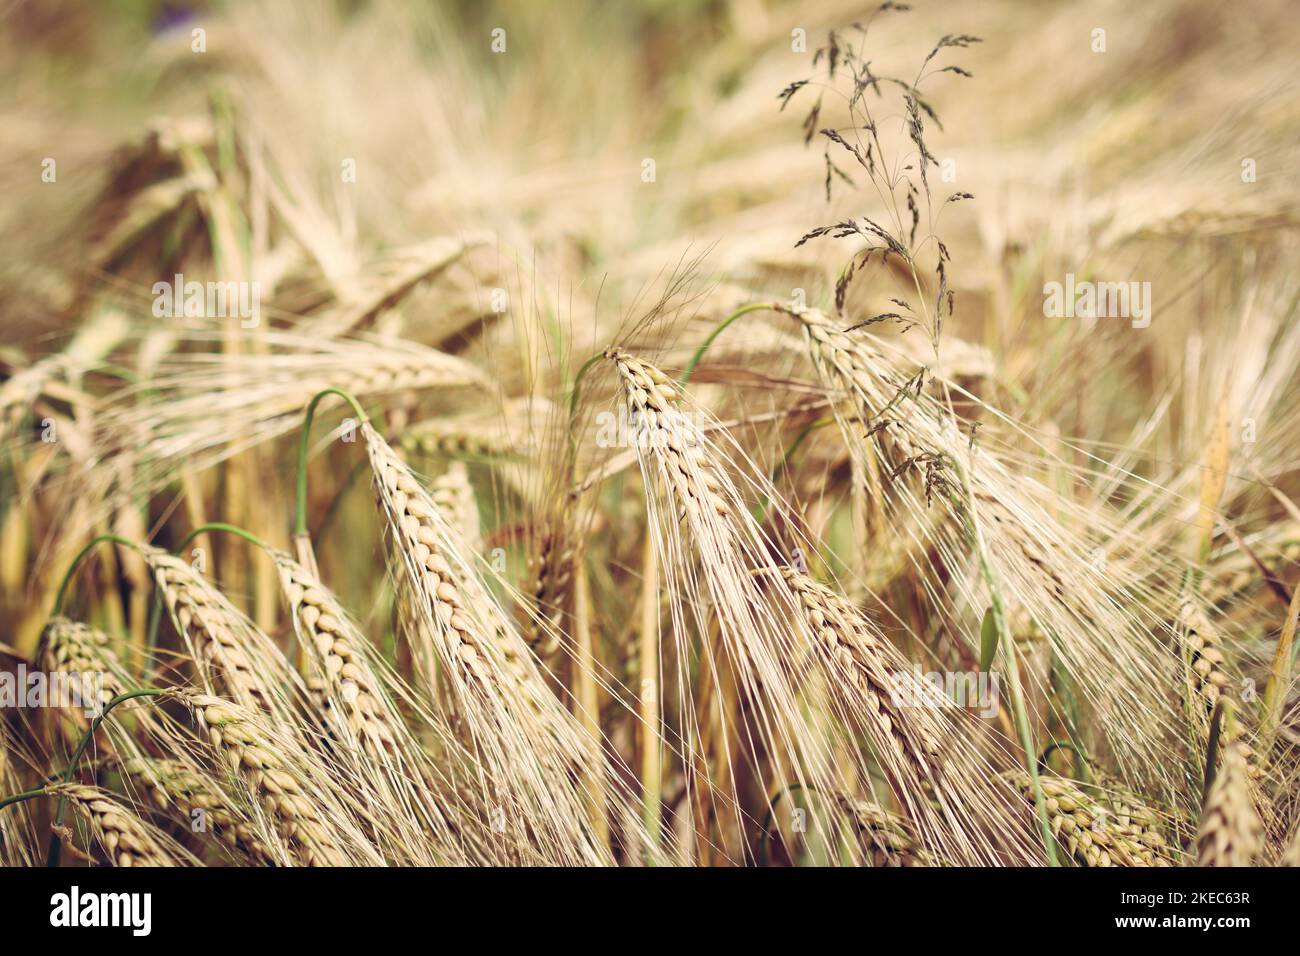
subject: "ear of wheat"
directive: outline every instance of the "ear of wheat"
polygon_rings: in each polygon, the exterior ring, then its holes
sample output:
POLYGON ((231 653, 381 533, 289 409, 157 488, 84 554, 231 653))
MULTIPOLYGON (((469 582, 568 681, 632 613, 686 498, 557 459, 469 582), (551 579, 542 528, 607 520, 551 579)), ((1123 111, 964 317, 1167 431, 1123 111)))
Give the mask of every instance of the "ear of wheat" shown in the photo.
MULTIPOLYGON (((978 508, 989 557, 1008 600, 1025 611, 1047 634, 1053 649, 1087 697, 1117 756, 1125 765, 1163 776, 1160 783, 1171 795, 1181 791, 1181 782, 1168 775, 1164 739, 1178 729, 1168 718, 1158 689, 1167 686, 1174 669, 1174 659, 1144 638, 1150 628, 1163 626, 1163 616, 1144 610, 1174 605, 1173 590, 1153 582, 1121 579, 1109 565, 1099 568, 1086 559, 1093 549, 1041 503, 1051 493, 1023 475, 1015 478, 983 439, 979 456, 972 459, 973 438, 962 433, 940 403, 919 388, 920 378, 905 376, 883 352, 839 330, 829 317, 813 308, 794 312, 803 329, 813 364, 826 387, 846 397, 847 411, 837 403, 835 414, 851 454, 863 458, 859 471, 866 476, 874 471, 865 451, 870 445, 890 479, 875 491, 891 503, 895 529, 937 550, 944 565, 954 570, 970 604, 982 608, 988 599, 969 589, 971 552, 965 509, 978 508), (969 459, 970 495, 963 496, 952 463, 969 459), (949 509, 949 520, 941 521, 928 507, 932 500, 949 509), (1114 661, 1104 680, 1093 665, 1096 660, 1114 661), (1101 634, 1124 634, 1124 640, 1102 640, 1101 634), (897 480, 911 474, 916 480, 897 480)), ((1106 525, 1100 515, 1088 515, 1080 525, 1097 531, 1106 525)))
POLYGON ((273 865, 276 859, 274 851, 262 842, 245 809, 224 792, 218 781, 210 778, 198 767, 180 758, 153 759, 138 757, 123 762, 122 769, 148 791, 158 809, 178 814, 186 828, 199 833, 211 832, 232 854, 237 861, 247 861, 257 865, 273 865))
POLYGON ((103 851, 112 865, 119 866, 169 867, 195 864, 195 859, 166 835, 138 817, 131 809, 124 807, 109 794, 99 788, 75 784, 55 784, 46 789, 51 797, 65 797, 87 826, 92 839, 103 851))
MULTIPOLYGON (((538 852, 559 854, 553 862, 588 863, 610 862, 610 850, 594 836, 577 780, 593 776, 602 789, 611 787, 602 769, 589 765, 592 749, 585 740, 585 733, 546 685, 529 650, 479 576, 480 556, 469 553, 460 534, 383 438, 368 423, 361 426, 383 510, 394 538, 393 544, 424 634, 431 638, 448 675, 459 717, 465 724, 487 769, 486 806, 495 806, 510 824, 534 831, 538 852)), ((611 793, 609 802, 627 804, 611 793)), ((620 815, 636 818, 627 806, 620 815)))
MULTIPOLYGON (((103 712, 111 700, 136 686, 137 682, 120 660, 108 635, 85 624, 56 615, 47 625, 41 645, 41 660, 49 672, 70 675, 79 691, 80 707, 64 710, 64 716, 75 730, 68 742, 75 746, 90 725, 91 715, 103 712)), ((135 729, 124 727, 124 720, 137 723, 141 731, 153 728, 155 723, 149 703, 144 701, 125 701, 116 712, 116 719, 109 721, 103 745, 110 752, 116 751, 127 757, 138 756, 140 752, 135 729)))
POLYGON ((1262 847, 1262 827, 1252 796, 1247 754, 1238 742, 1229 742, 1223 749, 1221 763, 1203 808, 1196 839, 1197 865, 1205 867, 1251 867, 1262 847))
POLYGON ((184 640, 203 683, 210 693, 226 695, 245 707, 272 713, 280 724, 292 727, 296 721, 296 704, 307 694, 304 685, 276 646, 223 595, 186 562, 157 548, 142 549, 178 633, 184 640))
POLYGON ((193 694, 182 697, 206 734, 214 752, 261 811, 260 840, 275 849, 277 862, 316 866, 380 865, 383 861, 354 821, 354 810, 343 803, 342 794, 329 786, 330 772, 290 734, 276 731, 263 713, 231 701, 203 694, 193 694))
MULTIPOLYGON (((1047 775, 1040 777, 1052 830, 1061 847, 1081 866, 1096 867, 1130 866, 1169 867, 1177 862, 1177 851, 1168 844, 1155 815, 1148 810, 1127 805, 1116 808, 1090 796, 1075 782, 1065 778, 1047 775)), ((1027 773, 1015 771, 1007 775, 1031 804, 1035 798, 1027 773)))
POLYGON ((1037 859, 1036 849, 1017 839, 1023 824, 1013 793, 998 785, 988 760, 973 747, 979 736, 973 721, 948 722, 956 705, 912 673, 906 660, 847 599, 801 572, 787 566, 781 573, 799 599, 839 703, 834 705, 851 724, 863 726, 879 762, 892 779, 893 797, 929 843, 942 850, 945 859, 968 859, 988 864, 1006 858, 1019 862, 1037 859), (997 844, 987 842, 986 832, 998 834, 997 844), (933 795, 937 808, 926 798, 917 799, 920 794, 933 795))
POLYGON ((935 865, 932 858, 917 842, 906 821, 868 802, 839 795, 837 799, 842 809, 850 818, 860 841, 869 854, 870 866, 877 867, 911 868, 935 865))
POLYGON ((424 865, 466 860, 462 849, 455 844, 440 796, 454 792, 445 775, 411 733, 397 707, 397 700, 419 716, 445 757, 456 753, 454 735, 388 669, 336 599, 313 573, 283 552, 273 552, 298 638, 311 657, 323 690, 323 714, 332 727, 331 737, 340 757, 354 763, 357 777, 365 781, 377 802, 386 809, 387 829, 396 831, 390 853, 424 865))

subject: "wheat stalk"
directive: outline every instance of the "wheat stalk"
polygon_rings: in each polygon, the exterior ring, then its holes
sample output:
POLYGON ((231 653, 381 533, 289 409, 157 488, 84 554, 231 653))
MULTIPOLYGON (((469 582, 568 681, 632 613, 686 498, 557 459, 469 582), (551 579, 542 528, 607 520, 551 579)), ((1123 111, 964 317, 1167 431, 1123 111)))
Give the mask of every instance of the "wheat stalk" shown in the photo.
POLYGON ((535 830, 542 853, 560 853, 559 859, 580 863, 609 862, 609 848, 596 839, 586 823, 586 796, 573 784, 579 767, 608 787, 603 769, 588 766, 592 751, 582 730, 546 686, 528 648, 480 578, 476 569, 482 557, 470 554, 461 535, 389 445, 367 422, 361 427, 381 501, 405 575, 422 634, 429 635, 449 675, 459 712, 486 766, 491 795, 486 805, 497 803, 512 824, 535 830))

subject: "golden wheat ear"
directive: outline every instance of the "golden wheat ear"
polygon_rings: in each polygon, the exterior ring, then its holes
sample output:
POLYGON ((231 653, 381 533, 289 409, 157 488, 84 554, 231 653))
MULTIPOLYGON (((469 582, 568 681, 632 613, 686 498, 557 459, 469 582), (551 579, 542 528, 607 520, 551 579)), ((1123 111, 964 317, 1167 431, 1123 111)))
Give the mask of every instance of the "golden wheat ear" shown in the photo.
POLYGON ((409 729, 402 709, 444 758, 465 760, 451 730, 394 674, 340 604, 315 574, 284 553, 272 552, 290 608, 296 634, 322 684, 325 696, 322 719, 330 728, 331 745, 340 759, 351 762, 356 781, 365 787, 387 823, 378 837, 392 840, 384 854, 417 865, 467 863, 487 851, 481 846, 471 848, 463 845, 463 829, 447 817, 462 818, 472 813, 471 808, 455 807, 457 789, 409 729))
POLYGON ((400 571, 419 623, 413 638, 427 638, 447 674, 457 715, 477 751, 486 788, 481 802, 492 814, 480 824, 496 833, 501 826, 533 835, 524 858, 571 864, 612 863, 611 848, 600 836, 605 822, 593 820, 585 780, 600 786, 606 806, 626 806, 632 798, 618 792, 618 782, 606 766, 592 764, 594 749, 584 729, 547 686, 535 658, 481 576, 482 556, 468 552, 463 536, 385 440, 367 422, 361 429, 400 571))
MULTIPOLYGON (((233 356, 222 351, 187 352, 167 361, 148 384, 152 400, 142 403, 127 389, 96 420, 95 444, 104 461, 128 454, 138 463, 135 491, 159 489, 185 468, 201 471, 245 449, 282 436, 300 424, 302 411, 313 396, 328 388, 341 388, 363 400, 410 391, 469 389, 482 392, 488 380, 477 367, 463 359, 405 341, 372 338, 320 339, 287 332, 261 332, 254 336, 262 350, 233 356)), ((220 338, 195 336, 195 345, 212 347, 220 338)))
POLYGON ((350 805, 349 797, 332 783, 333 774, 318 755, 303 747, 295 733, 275 728, 268 715, 232 701, 200 693, 186 693, 179 695, 205 733, 215 755, 259 810, 258 838, 275 853, 277 863, 285 865, 328 866, 376 866, 385 863, 358 824, 357 817, 367 809, 350 805))
POLYGON ((297 726, 308 693, 300 678, 273 642, 216 588, 188 563, 157 548, 141 547, 141 552, 149 567, 175 627, 191 656, 199 679, 210 694, 227 696, 243 706, 272 714, 282 726, 297 726))
MULTIPOLYGON (((1160 815, 1134 801, 1112 802, 1091 794, 1075 781, 1063 777, 1044 775, 1040 779, 1052 831, 1061 849, 1080 866, 1097 867, 1168 867, 1181 864, 1184 858, 1176 846, 1167 839, 1165 825, 1160 815)), ((1036 797, 1027 772, 1012 771, 1006 775, 1031 807, 1036 797)))
POLYGON ((198 765, 183 758, 154 758, 138 757, 121 762, 121 769, 135 784, 148 792, 158 810, 168 815, 176 826, 213 835, 232 860, 238 863, 265 866, 276 863, 275 851, 261 840, 246 808, 226 792, 219 781, 198 765))
MULTIPOLYGON (((960 429, 946 404, 922 389, 923 375, 909 375, 869 337, 845 334, 828 315, 807 308, 794 314, 803 329, 809 357, 823 385, 838 399, 834 412, 849 453, 859 459, 859 475, 885 475, 871 493, 882 495, 894 525, 933 550, 961 588, 960 598, 971 607, 987 607, 989 597, 970 573, 973 550, 969 528, 973 518, 981 530, 987 562, 1008 604, 1032 621, 1045 634, 1056 657, 1082 693, 1127 779, 1150 782, 1171 797, 1183 792, 1177 762, 1169 758, 1180 727, 1168 710, 1165 692, 1176 672, 1178 658, 1150 634, 1166 626, 1166 610, 1176 606, 1177 585, 1125 575, 1117 563, 1089 560, 1098 549, 1125 535, 1099 507, 1068 502, 1070 521, 1061 519, 1062 497, 1016 467, 1019 460, 987 437, 978 442, 960 429)), ((992 413, 1001 424, 1012 420, 947 382, 945 387, 992 413)), ((949 615, 951 607, 935 606, 934 614, 949 615)), ((1168 555, 1152 554, 1149 559, 1171 561, 1168 555)))
POLYGON ((930 847, 935 858, 979 864, 1039 862, 1041 850, 1024 834, 1022 809, 1008 788, 1002 786, 980 744, 992 745, 976 717, 958 712, 958 708, 924 680, 906 658, 851 601, 797 569, 785 567, 781 574, 801 603, 802 613, 817 641, 810 650, 827 679, 830 699, 825 705, 848 725, 860 731, 881 773, 887 778, 892 798, 909 821, 919 848, 930 847))
POLYGON ((104 854, 111 865, 126 867, 134 866, 165 867, 197 865, 197 860, 163 832, 140 818, 111 795, 99 788, 77 784, 55 784, 45 789, 49 796, 66 799, 85 823, 92 841, 104 854))
MULTIPOLYGON (((831 795, 839 789, 832 769, 831 740, 805 708, 802 689, 816 672, 808 651, 817 643, 799 612, 800 604, 773 559, 775 546, 752 517, 738 489, 722 465, 727 456, 709 442, 694 417, 679 407, 680 391, 659 369, 624 351, 612 348, 606 354, 618 373, 624 404, 635 427, 635 449, 643 475, 649 521, 673 624, 676 693, 686 726, 682 733, 686 761, 703 800, 716 803, 716 813, 742 835, 755 832, 754 822, 735 794, 735 782, 726 766, 715 773, 697 749, 710 729, 710 706, 682 664, 700 653, 712 674, 731 672, 737 691, 748 703, 752 715, 739 726, 718 728, 722 746, 765 751, 777 787, 831 795), (692 649, 693 635, 700 635, 700 651, 692 649)), ((862 853, 840 815, 813 806, 815 821, 852 853, 862 853)), ((722 849, 729 856, 757 851, 743 844, 722 849)), ((775 812, 770 802, 758 811, 760 816, 775 812)), ((670 676, 664 675, 666 695, 670 676)))
POLYGON ((1203 809, 1196 839, 1197 865, 1208 867, 1251 867, 1262 848, 1263 829, 1252 797, 1247 753, 1238 742, 1228 742, 1223 750, 1221 762, 1203 809))

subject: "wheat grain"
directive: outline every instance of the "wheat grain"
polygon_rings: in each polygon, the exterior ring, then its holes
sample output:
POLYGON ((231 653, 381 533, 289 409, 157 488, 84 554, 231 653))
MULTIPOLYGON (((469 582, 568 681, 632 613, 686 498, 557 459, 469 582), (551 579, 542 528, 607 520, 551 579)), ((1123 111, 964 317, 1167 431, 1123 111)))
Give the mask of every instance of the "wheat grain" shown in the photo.
POLYGON ((246 617, 187 563, 159 549, 141 548, 141 552, 149 566, 177 630, 186 643, 205 687, 212 693, 226 695, 243 706, 272 713, 283 725, 292 726, 296 718, 293 701, 307 692, 278 649, 246 617))
POLYGON ((851 820, 859 840, 869 855, 870 866, 877 867, 909 868, 935 865, 930 856, 917 842, 906 821, 884 810, 877 805, 841 794, 836 796, 838 803, 851 820))
POLYGON ((432 638, 437 654, 449 670, 456 702, 489 771, 494 797, 509 804, 504 811, 522 825, 536 830, 542 852, 558 852, 564 861, 588 863, 608 861, 608 847, 596 841, 585 821, 585 796, 574 784, 588 764, 592 752, 581 729, 546 686, 527 647, 474 569, 481 557, 468 553, 463 539, 399 457, 368 423, 361 427, 379 494, 412 597, 421 632, 432 638))
POLYGON ((1190 598, 1186 598, 1180 608, 1180 621, 1184 630, 1184 642, 1188 659, 1187 689, 1197 703, 1197 712, 1204 721, 1201 730, 1202 734, 1208 733, 1208 718, 1223 691, 1232 681, 1224 670, 1225 656, 1219 645, 1219 636, 1203 610, 1190 598))

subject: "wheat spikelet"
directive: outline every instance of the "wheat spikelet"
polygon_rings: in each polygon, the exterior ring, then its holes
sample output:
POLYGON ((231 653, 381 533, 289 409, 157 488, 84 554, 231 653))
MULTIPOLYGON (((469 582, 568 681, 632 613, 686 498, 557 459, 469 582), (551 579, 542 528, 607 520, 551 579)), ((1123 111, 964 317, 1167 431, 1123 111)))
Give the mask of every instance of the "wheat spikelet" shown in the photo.
MULTIPOLYGON (((850 453, 863 458, 861 473, 871 473, 865 450, 870 442, 888 478, 883 489, 896 516, 890 530, 910 540, 919 571, 934 558, 915 552, 934 547, 970 605, 986 607, 987 599, 970 572, 969 508, 978 509, 989 559, 1007 601, 1023 610, 1049 638, 1056 654, 1092 704, 1111 745, 1126 772, 1153 775, 1171 796, 1179 790, 1163 740, 1176 732, 1159 689, 1167 685, 1176 660, 1148 639, 1149 629, 1166 626, 1161 609, 1172 604, 1172 588, 1161 580, 1124 578, 1109 563, 1095 567, 1089 560, 1094 546, 1053 514, 1065 505, 1057 494, 1009 468, 983 438, 975 455, 973 438, 960 430, 944 404, 924 391, 922 374, 908 378, 866 337, 850 337, 818 310, 792 312, 803 327, 810 357, 824 386, 847 398, 850 410, 834 409, 850 453), (1099 679, 1098 660, 1113 661, 1105 679, 1099 679), (948 521, 930 507, 933 502, 944 506, 948 521), (971 460, 958 472, 954 462, 971 460)), ((1074 518, 1094 537, 1116 535, 1096 509, 1080 505, 1074 518)), ((961 390, 962 400, 980 402, 975 396, 961 390)), ((958 391, 956 384, 944 383, 945 390, 958 391)))
POLYGON ((467 469, 463 462, 453 462, 442 476, 434 480, 430 489, 431 498, 453 525, 457 528, 466 547, 472 553, 482 553, 483 543, 479 512, 474 490, 469 480, 467 469))
POLYGON ((549 664, 556 660, 561 650, 559 635, 563 633, 564 614, 571 592, 574 561, 578 558, 573 538, 574 502, 566 496, 542 533, 536 553, 530 558, 528 592, 533 606, 524 610, 523 639, 539 658, 549 664))
MULTIPOLYGON (((617 348, 604 353, 617 369, 623 398, 636 426, 636 449, 647 491, 647 502, 677 641, 682 642, 691 625, 706 636, 716 626, 722 649, 711 656, 723 658, 734 671, 739 688, 755 702, 754 733, 787 778, 817 792, 834 792, 829 745, 800 708, 798 688, 808 679, 812 666, 805 651, 815 643, 796 611, 800 604, 771 559, 767 539, 750 518, 737 489, 714 464, 703 433, 677 405, 680 397, 673 383, 659 369, 617 348), (699 554, 692 557, 685 541, 699 554)), ((730 783, 706 778, 702 786, 711 794, 730 783)), ((700 729, 692 727, 688 746, 699 746, 700 729)), ((696 702, 683 699, 679 705, 692 716, 696 702)), ((829 818, 824 824, 833 832, 838 821, 829 818)))
MULTIPOLYGON (((1087 794, 1080 786, 1067 778, 1040 774, 1040 781, 1046 800, 1046 807, 1052 831, 1060 846, 1080 865, 1091 867, 1133 866, 1152 867, 1173 866, 1177 856, 1167 843, 1159 826, 1157 816, 1149 810, 1126 803, 1118 808, 1111 807, 1087 794)), ((1035 793, 1027 773, 1014 771, 1006 774, 1032 806, 1035 793)))
POLYGON ((107 793, 99 788, 77 784, 55 784, 45 790, 51 797, 65 797, 87 824, 93 841, 102 848, 112 865, 123 867, 137 866, 168 867, 194 864, 196 860, 163 833, 136 816, 107 793))
POLYGON ((609 850, 594 839, 584 813, 585 798, 575 785, 591 754, 581 729, 546 686, 526 646, 475 571, 477 555, 468 554, 460 535, 397 455, 368 423, 360 428, 366 443, 381 503, 393 534, 422 634, 428 634, 447 670, 460 715, 487 765, 493 803, 504 804, 506 817, 537 832, 538 849, 573 863, 607 862, 609 850))
MULTIPOLYGON (((51 619, 44 632, 41 648, 41 658, 47 670, 72 675, 79 698, 79 706, 64 711, 72 719, 79 735, 88 727, 90 715, 101 713, 112 699, 136 687, 137 682, 116 654, 108 635, 87 625, 58 616, 51 619)), ((102 745, 110 752, 117 752, 125 756, 136 756, 141 752, 135 734, 120 718, 129 713, 133 715, 138 730, 145 731, 157 729, 152 705, 147 700, 132 700, 121 703, 114 713, 118 718, 107 723, 102 745)))
POLYGON ((918 780, 930 776, 941 747, 930 728, 908 724, 890 700, 897 690, 898 660, 885 652, 883 636, 873 632, 865 618, 845 598, 803 573, 786 566, 782 571, 784 578, 798 597, 809 624, 837 668, 837 672, 857 688, 869 714, 902 759, 910 764, 918 780))
POLYGON ((905 820, 884 810, 877 805, 840 794, 836 799, 844 812, 849 816, 859 840, 868 854, 870 865, 874 867, 903 867, 934 866, 933 860, 917 842, 905 820))
POLYGON ((1252 796, 1247 754, 1240 744, 1234 741, 1225 744, 1221 762, 1203 808, 1196 838, 1197 864, 1204 867, 1242 867, 1251 865, 1262 847, 1262 827, 1252 796))
POLYGON ((304 645, 319 663, 321 678, 310 683, 316 687, 313 696, 322 712, 337 711, 343 715, 348 739, 356 740, 370 757, 390 756, 395 752, 398 718, 387 707, 377 678, 363 654, 361 641, 332 594, 305 568, 282 551, 273 554, 296 626, 300 627, 304 645))
MULTIPOLYGON (((978 735, 946 728, 934 709, 921 706, 903 713, 892 704, 896 680, 908 681, 906 661, 891 654, 859 611, 800 572, 771 561, 775 546, 754 522, 736 486, 718 463, 728 458, 680 408, 677 386, 652 365, 612 349, 633 418, 640 426, 637 444, 647 485, 657 476, 699 551, 698 566, 680 570, 684 557, 663 561, 676 615, 680 577, 703 576, 708 593, 692 595, 686 604, 713 602, 728 662, 738 669, 741 686, 756 699, 768 749, 790 763, 789 774, 811 788, 833 793, 841 788, 815 780, 826 772, 828 727, 812 727, 796 701, 812 687, 814 674, 826 684, 827 707, 848 725, 864 728, 891 780, 895 794, 928 848, 942 849, 947 858, 984 862, 1035 860, 1039 853, 1023 833, 1016 799, 1001 783, 973 787, 967 779, 993 776, 973 746, 978 735), (971 742, 945 749, 943 774, 935 769, 941 740, 965 739, 971 742), (931 787, 940 806, 935 810, 921 794, 931 787), (997 847, 988 835, 998 833, 997 847)), ((751 466, 739 472, 760 499, 782 508, 777 491, 751 466)), ((678 527, 668 523, 662 532, 671 553, 680 550, 678 527)), ((872 787, 870 770, 859 753, 851 772, 860 774, 863 787, 872 787)), ((860 745, 845 737, 838 745, 856 755, 860 745)), ((659 510, 650 497, 652 516, 659 510)), ((698 622, 706 632, 711 621, 698 622)))
POLYGON ((275 860, 275 852, 261 840, 245 810, 224 793, 217 782, 184 760, 175 758, 157 759, 138 757, 124 761, 122 767, 125 772, 148 789, 157 807, 161 810, 176 808, 182 816, 187 827, 191 828, 197 812, 202 815, 203 832, 209 829, 221 843, 239 857, 249 859, 260 865, 272 865, 275 860))
POLYGON ((1219 646, 1219 636, 1202 608, 1189 597, 1180 606, 1180 621, 1184 630, 1184 643, 1188 660, 1187 689, 1197 704, 1197 712, 1201 721, 1200 731, 1202 735, 1208 733, 1208 720, 1223 691, 1232 681, 1224 670, 1225 657, 1219 646))
POLYGON ((535 454, 540 423, 555 412, 550 403, 534 398, 524 400, 507 400, 499 413, 488 414, 480 412, 459 416, 440 416, 416 422, 403 431, 398 440, 402 449, 429 455, 462 459, 498 459, 527 458, 535 454))
MULTIPOLYGON (((860 610, 838 592, 787 566, 781 573, 798 598, 827 668, 833 695, 846 702, 833 705, 849 722, 865 726, 878 758, 892 778, 895 798, 927 840, 942 848, 947 858, 994 856, 993 846, 981 846, 981 829, 1005 835, 1019 830, 1018 812, 1009 793, 995 783, 983 757, 974 749, 978 734, 973 722, 955 723, 957 705, 909 670, 908 662, 860 610), (931 792, 940 800, 938 814, 916 794, 931 792)), ((1014 840, 1004 839, 1001 850, 1012 855, 1029 851, 1014 840)))
POLYGON ((185 641, 204 685, 210 692, 227 696, 244 706, 272 713, 285 725, 292 726, 295 720, 292 700, 297 695, 305 695, 305 688, 277 648, 215 588, 184 561, 158 549, 142 548, 142 553, 152 572, 177 631, 185 641))
POLYGON ((340 745, 340 756, 357 762, 357 776, 373 788, 374 799, 386 808, 393 826, 407 827, 393 851, 418 863, 461 862, 461 848, 448 844, 448 824, 437 794, 448 791, 423 747, 412 736, 394 701, 401 698, 445 754, 456 751, 450 734, 431 713, 427 712, 386 668, 334 596, 313 573, 283 552, 272 552, 292 614, 295 630, 321 676, 312 683, 319 685, 319 711, 330 726, 330 737, 340 745))
POLYGON ((329 387, 341 388, 363 400, 374 396, 426 389, 484 388, 488 380, 476 367, 462 359, 410 343, 378 339, 316 339, 288 333, 258 332, 255 341, 267 351, 243 353, 236 358, 217 352, 180 354, 154 377, 149 388, 160 392, 164 399, 142 404, 126 392, 97 419, 95 442, 104 458, 131 454, 138 462, 136 489, 154 490, 173 478, 182 466, 199 470, 218 463, 243 450, 282 435, 300 424, 303 409, 314 395, 329 387))
POLYGON ((536 671, 528 662, 527 653, 503 624, 499 611, 479 582, 473 568, 477 555, 469 554, 460 533, 382 438, 368 424, 362 427, 383 503, 401 543, 403 558, 414 564, 411 569, 416 583, 433 602, 439 626, 436 634, 449 650, 448 663, 455 667, 459 678, 485 690, 501 691, 508 687, 531 702, 530 710, 536 711, 547 698, 540 694, 536 671))
POLYGON ((374 865, 380 861, 368 842, 350 822, 350 814, 328 789, 330 775, 286 734, 275 732, 264 716, 235 702, 203 694, 192 694, 182 697, 204 729, 214 750, 262 809, 278 835, 288 860, 308 866, 374 865))
POLYGON ((42 662, 48 671, 84 675, 98 675, 102 682, 97 694, 99 707, 105 705, 114 697, 130 688, 125 669, 112 649, 112 642, 108 635, 87 625, 61 617, 51 619, 45 630, 41 654, 42 662))
POLYGON ((516 454, 519 450, 508 435, 488 430, 479 424, 477 417, 472 425, 459 425, 439 419, 426 420, 415 424, 401 436, 400 446, 404 451, 415 452, 429 456, 439 456, 460 459, 506 457, 516 454))

